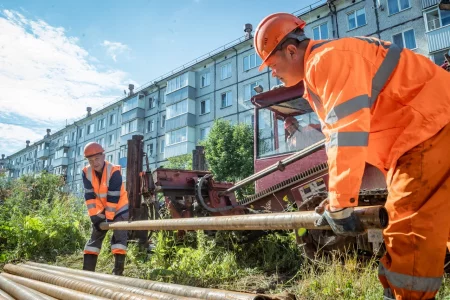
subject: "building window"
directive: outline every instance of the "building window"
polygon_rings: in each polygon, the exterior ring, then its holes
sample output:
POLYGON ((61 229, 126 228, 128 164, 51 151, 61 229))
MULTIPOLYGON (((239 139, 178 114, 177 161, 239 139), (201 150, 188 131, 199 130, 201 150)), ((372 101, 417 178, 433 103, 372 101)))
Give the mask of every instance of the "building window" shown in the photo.
POLYGON ((136 108, 140 108, 145 109, 145 95, 139 93, 139 94, 134 97, 133 98, 128 100, 123 103, 122 112, 123 113, 127 112, 136 108))
POLYGON ((135 120, 122 124, 121 131, 121 135, 125 135, 132 132, 137 131, 137 121, 139 120, 135 120))
POLYGON ((246 117, 245 115, 244 123, 247 125, 252 126, 250 127, 254 128, 254 115, 247 115, 246 117))
POLYGON ((255 82, 245 85, 244 86, 244 101, 249 101, 256 93, 254 89, 254 88, 260 84, 259 82, 255 82))
POLYGON ((155 128, 155 122, 156 121, 152 120, 150 122, 150 132, 153 132, 155 128))
POLYGON ((113 162, 113 155, 111 154, 107 156, 107 161, 111 163, 113 162))
POLYGON ((78 149, 77 155, 79 156, 82 155, 83 150, 83 146, 79 146, 78 149))
POLYGON ((155 102, 156 102, 154 98, 152 97, 148 99, 149 107, 149 109, 151 109, 155 107, 155 102))
MULTIPOLYGON (((244 71, 247 71, 260 65, 261 65, 262 61, 260 57, 254 53, 243 57, 243 67, 244 71)), ((231 69, 230 72, 231 74, 231 69)), ((231 67, 231 64, 230 65, 231 67)))
POLYGON ((97 141, 96 142, 102 146, 104 149, 105 145, 105 141, 104 137, 102 138, 97 139, 97 141))
POLYGON ((365 25, 366 25, 366 19, 365 8, 363 8, 352 12, 347 15, 348 19, 348 26, 349 30, 365 25))
POLYGON ((114 125, 116 122, 116 114, 113 114, 109 116, 109 125, 114 125))
POLYGON ((393 43, 397 45, 402 48, 415 49, 417 48, 415 37, 415 34, 413 29, 412 29, 393 35, 393 43))
POLYGON ((224 65, 222 65, 221 70, 221 80, 223 80, 231 77, 232 70, 231 66, 231 62, 224 65))
POLYGON ((161 91, 161 103, 165 103, 166 101, 166 94, 164 90, 162 93, 161 91))
POLYGON ((177 103, 166 107, 167 112, 166 110, 167 115, 167 119, 170 119, 180 115, 184 114, 188 112, 188 100, 184 100, 182 101, 177 103))
POLYGON ((202 88, 210 85, 210 72, 206 73, 201 76, 201 86, 202 88))
POLYGON ((88 135, 94 133, 95 125, 94 123, 90 124, 89 124, 87 128, 87 133, 88 135))
POLYGON ((447 54, 450 49, 447 49, 433 54, 432 57, 434 63, 440 66, 443 64, 444 64, 445 59, 444 54, 447 54))
POLYGON ((78 137, 81 138, 83 137, 84 133, 84 128, 79 128, 79 133, 78 137))
POLYGON ((409 0, 387 0, 388 10, 390 15, 397 13, 408 8, 410 8, 410 5, 409 0))
POLYGON ((168 81, 167 84, 167 88, 166 92, 167 94, 179 89, 180 89, 188 85, 188 73, 185 73, 181 75, 168 81))
POLYGON ((81 166, 79 165, 77 165, 76 170, 76 175, 79 175, 81 172, 81 166))
POLYGON ((221 108, 223 108, 228 107, 232 105, 232 96, 231 91, 228 91, 228 92, 221 94, 221 108))
POLYGON ((166 115, 161 115, 161 128, 164 128, 165 127, 166 115))
POLYGON ((71 141, 75 141, 76 133, 77 132, 72 132, 71 135, 71 141))
POLYGON ((152 155, 153 157, 153 143, 151 143, 147 145, 147 155, 151 157, 152 155))
POLYGON ((208 98, 207 100, 201 101, 200 106, 200 113, 201 115, 205 114, 210 113, 210 101, 208 98))
POLYGON ((108 145, 110 146, 114 144, 115 142, 115 134, 110 134, 108 138, 108 145))
POLYGON ((165 142, 163 139, 160 144, 160 151, 161 155, 163 152, 164 154, 165 142))
POLYGON ((210 129, 210 127, 208 127, 200 129, 200 140, 205 140, 207 137, 209 133, 210 129))
POLYGON ((430 11, 426 12, 426 18, 428 32, 450 24, 450 11, 443 11, 436 8, 430 11))
POLYGON ((106 120, 104 117, 102 120, 101 118, 98 122, 98 130, 101 130, 105 128, 106 124, 106 120))
POLYGON ((312 27, 313 35, 313 39, 315 40, 328 39, 328 24, 326 23, 324 23, 320 25, 313 28, 312 27))
POLYGON ((187 127, 185 127, 170 132, 166 134, 166 139, 165 144, 170 145, 187 141, 187 127))

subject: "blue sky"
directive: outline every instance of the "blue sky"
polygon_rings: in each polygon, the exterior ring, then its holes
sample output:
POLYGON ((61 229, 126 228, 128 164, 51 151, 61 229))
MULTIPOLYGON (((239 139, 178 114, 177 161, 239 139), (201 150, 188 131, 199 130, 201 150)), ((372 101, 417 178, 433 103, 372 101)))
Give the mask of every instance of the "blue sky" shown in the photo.
POLYGON ((317 1, 273 0, 269 1, 243 0, 178 0, 158 1, 154 0, 124 1, 67 1, 1 0, 0 5, 0 94, 0 154, 11 154, 23 148, 28 138, 32 143, 44 137, 46 127, 56 131, 84 114, 86 105, 97 108, 122 96, 129 83, 140 86, 204 54, 244 35, 243 28, 244 23, 252 23, 254 30, 262 17, 275 12, 293 12, 317 1))

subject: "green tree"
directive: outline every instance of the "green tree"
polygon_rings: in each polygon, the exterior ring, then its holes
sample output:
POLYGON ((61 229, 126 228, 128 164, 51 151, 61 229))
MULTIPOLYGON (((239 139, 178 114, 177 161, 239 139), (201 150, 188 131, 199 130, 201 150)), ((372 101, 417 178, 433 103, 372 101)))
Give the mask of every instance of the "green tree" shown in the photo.
POLYGON ((188 153, 188 154, 181 155, 173 157, 168 158, 168 163, 163 167, 170 169, 175 169, 192 170, 192 153, 188 153))
POLYGON ((214 178, 219 181, 237 181, 254 173, 253 162, 253 131, 251 127, 245 124, 231 125, 228 121, 222 120, 216 120, 213 125, 207 138, 203 143, 205 150, 205 156, 211 171, 214 175, 214 178))

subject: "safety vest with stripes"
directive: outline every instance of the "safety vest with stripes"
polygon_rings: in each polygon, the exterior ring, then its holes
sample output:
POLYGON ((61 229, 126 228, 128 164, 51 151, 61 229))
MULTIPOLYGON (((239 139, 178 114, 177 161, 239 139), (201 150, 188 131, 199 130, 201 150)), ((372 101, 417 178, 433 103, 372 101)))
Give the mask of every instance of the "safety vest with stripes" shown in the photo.
POLYGON ((305 53, 304 68, 305 97, 319 117, 325 137, 329 169, 329 199, 332 206, 339 207, 356 206, 366 162, 378 167, 387 177, 388 186, 398 159, 406 152, 434 135, 450 122, 450 74, 425 57, 391 43, 368 37, 346 37, 341 39, 310 41, 305 53))
POLYGON ((100 182, 94 170, 90 165, 83 168, 83 180, 85 191, 85 202, 88 209, 88 213, 92 220, 105 219, 113 221, 114 217, 122 214, 128 212, 128 198, 127 193, 122 182, 121 167, 105 161, 105 163, 100 182))

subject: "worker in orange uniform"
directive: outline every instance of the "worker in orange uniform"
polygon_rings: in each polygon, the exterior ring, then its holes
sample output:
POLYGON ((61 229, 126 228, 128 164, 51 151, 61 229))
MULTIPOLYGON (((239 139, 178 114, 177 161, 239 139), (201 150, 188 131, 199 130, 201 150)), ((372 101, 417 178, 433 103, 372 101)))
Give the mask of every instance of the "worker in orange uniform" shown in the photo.
MULTIPOLYGON (((82 175, 85 192, 85 200, 90 218, 92 223, 92 231, 91 236, 84 249, 84 255, 83 270, 95 271, 98 256, 100 252, 102 244, 108 230, 102 230, 99 226, 101 222, 124 221, 128 221, 128 198, 127 193, 122 182, 121 167, 113 164, 105 160, 104 150, 100 144, 92 142, 87 144, 84 149, 84 154, 89 162, 89 166, 84 167, 82 175)), ((115 257, 115 265, 113 271, 113 275, 123 275, 125 260, 127 249, 127 243, 128 235, 126 230, 114 230, 111 242, 111 251, 115 257)))
POLYGON ((425 57, 386 41, 367 37, 348 37, 332 40, 311 40, 306 37, 304 31, 305 22, 291 14, 277 13, 264 18, 257 27, 254 38, 255 49, 263 62, 260 68, 270 67, 273 75, 289 87, 303 81, 305 85, 305 97, 319 117, 325 135, 329 169, 328 199, 318 210, 324 209, 322 217, 332 228, 337 235, 356 235, 364 233, 364 229, 352 208, 358 205, 358 197, 366 162, 378 167, 385 175, 389 193, 386 205, 391 223, 383 232, 387 251, 379 266, 379 277, 384 289, 384 299, 433 299, 438 291, 442 281, 445 252, 450 230, 450 157, 448 149, 450 142, 450 74, 425 57))
POLYGON ((320 141, 324 138, 323 134, 318 131, 310 126, 300 126, 299 121, 295 117, 289 116, 284 121, 284 128, 288 133, 286 141, 288 151, 298 151, 303 149, 311 145, 320 141))

